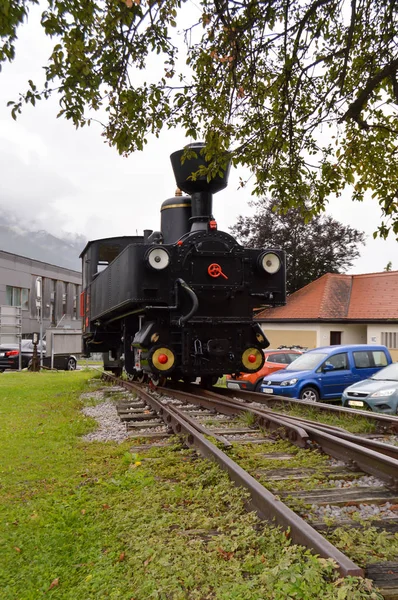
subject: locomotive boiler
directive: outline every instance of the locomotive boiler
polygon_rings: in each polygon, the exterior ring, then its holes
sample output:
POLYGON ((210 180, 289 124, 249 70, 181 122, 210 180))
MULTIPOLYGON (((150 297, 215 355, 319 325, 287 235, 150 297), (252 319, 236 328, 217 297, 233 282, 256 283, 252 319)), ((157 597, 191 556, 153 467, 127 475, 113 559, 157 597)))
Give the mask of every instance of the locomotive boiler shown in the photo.
POLYGON ((89 241, 81 255, 83 266, 83 289, 81 297, 81 313, 83 321, 83 351, 86 356, 93 352, 103 352, 105 368, 119 374, 123 368, 130 378, 142 381, 148 376, 156 383, 167 378, 190 381, 200 377, 204 385, 210 385, 225 373, 254 372, 264 366, 263 350, 269 343, 260 326, 253 318, 253 309, 285 303, 285 258, 283 250, 244 248, 230 234, 218 230, 212 211, 212 196, 227 186, 229 170, 209 181, 205 176, 191 177, 206 162, 202 153, 203 144, 196 143, 189 146, 192 157, 182 163, 183 149, 170 155, 178 189, 176 196, 165 201, 161 207, 161 231, 145 230, 142 236, 128 236, 89 241))

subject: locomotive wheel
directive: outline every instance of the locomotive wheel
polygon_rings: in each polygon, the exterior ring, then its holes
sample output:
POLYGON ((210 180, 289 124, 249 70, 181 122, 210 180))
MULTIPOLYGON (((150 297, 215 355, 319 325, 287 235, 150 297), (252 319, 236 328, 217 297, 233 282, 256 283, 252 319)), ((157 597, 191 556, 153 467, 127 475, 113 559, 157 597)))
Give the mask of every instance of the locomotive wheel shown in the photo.
POLYGON ((138 372, 137 371, 136 379, 138 383, 143 383, 146 381, 147 377, 146 373, 142 371, 138 372))
POLYGON ((121 377, 123 371, 121 367, 114 367, 110 368, 104 369, 109 371, 112 373, 117 377, 121 377))
POLYGON ((155 387, 163 387, 166 385, 167 379, 165 376, 163 376, 156 374, 152 374, 150 377, 150 381, 152 382, 155 387))
POLYGON ((212 388, 217 382, 219 378, 219 376, 213 376, 209 375, 211 376, 204 376, 201 377, 201 381, 200 383, 201 387, 208 389, 212 388))

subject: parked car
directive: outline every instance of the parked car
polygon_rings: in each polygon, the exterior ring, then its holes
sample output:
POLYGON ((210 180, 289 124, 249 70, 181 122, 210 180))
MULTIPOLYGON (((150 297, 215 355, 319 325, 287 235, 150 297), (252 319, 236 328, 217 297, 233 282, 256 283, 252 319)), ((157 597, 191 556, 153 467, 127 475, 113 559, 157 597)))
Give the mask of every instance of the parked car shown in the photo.
POLYGON ((369 409, 376 412, 382 412, 388 414, 398 414, 398 363, 393 363, 382 369, 366 380, 354 384, 345 389, 342 396, 342 405, 350 408, 369 409))
POLYGON ((237 390, 237 389, 260 392, 260 387, 262 384, 263 378, 278 370, 284 369, 298 357, 302 354, 301 352, 292 350, 264 350, 265 361, 264 365, 260 370, 255 373, 241 373, 239 376, 232 379, 231 376, 227 375, 226 382, 227 388, 237 390))
MULTIPOLYGON (((19 367, 19 345, 11 344, 0 344, 0 373, 7 369, 17 370, 19 367)), ((66 355, 54 355, 54 368, 61 370, 76 370, 77 364, 77 356, 65 354, 66 355)), ((31 340, 21 340, 21 369, 29 368, 32 360, 33 352, 33 344, 31 340)), ((51 357, 45 357, 45 348, 46 344, 44 340, 43 345, 43 365, 49 368, 51 367, 51 357)), ((38 353, 40 358, 40 344, 38 344, 38 353)))
POLYGON ((357 382, 368 378, 384 367, 392 363, 391 355, 385 346, 367 345, 341 345, 335 346, 322 347, 310 350, 298 358, 283 371, 264 378, 261 388, 262 393, 274 394, 316 402, 321 399, 340 398, 345 388, 357 382))

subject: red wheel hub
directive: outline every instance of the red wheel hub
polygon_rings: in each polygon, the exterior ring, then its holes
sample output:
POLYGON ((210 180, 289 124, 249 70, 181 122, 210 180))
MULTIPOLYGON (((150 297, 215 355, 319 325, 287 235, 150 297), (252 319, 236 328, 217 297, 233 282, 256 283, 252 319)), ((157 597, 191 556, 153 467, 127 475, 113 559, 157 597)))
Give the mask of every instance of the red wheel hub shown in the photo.
POLYGON ((256 356, 254 354, 250 354, 248 357, 248 361, 251 363, 254 363, 256 360, 256 356))
POLYGON ((160 354, 158 358, 158 362, 161 364, 166 364, 168 362, 168 358, 166 354, 160 354))

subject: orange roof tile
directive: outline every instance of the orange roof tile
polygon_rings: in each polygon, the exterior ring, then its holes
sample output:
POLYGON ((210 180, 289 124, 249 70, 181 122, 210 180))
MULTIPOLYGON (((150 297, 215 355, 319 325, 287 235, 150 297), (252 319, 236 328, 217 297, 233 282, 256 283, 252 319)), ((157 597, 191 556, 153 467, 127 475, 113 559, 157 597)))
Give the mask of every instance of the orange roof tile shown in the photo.
POLYGON ((291 320, 376 320, 398 320, 398 271, 358 275, 349 275, 328 273, 289 296, 286 306, 266 309, 257 315, 257 319, 270 321, 291 320))

